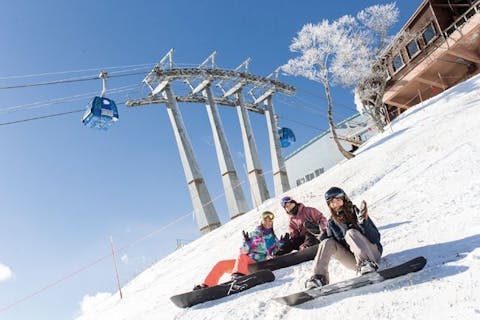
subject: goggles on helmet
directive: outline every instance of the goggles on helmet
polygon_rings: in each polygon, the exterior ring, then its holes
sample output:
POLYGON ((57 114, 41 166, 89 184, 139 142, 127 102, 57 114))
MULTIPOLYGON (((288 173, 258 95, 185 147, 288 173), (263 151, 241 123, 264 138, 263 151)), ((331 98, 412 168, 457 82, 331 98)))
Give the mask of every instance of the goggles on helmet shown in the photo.
POLYGON ((262 213, 262 220, 266 220, 264 219, 269 218, 271 220, 275 219, 274 218, 274 214, 273 213, 269 211, 266 211, 262 213))
POLYGON ((335 198, 344 198, 345 196, 345 194, 343 190, 339 188, 335 187, 331 187, 325 194, 325 200, 328 202, 335 198))
POLYGON ((285 207, 286 204, 294 201, 291 197, 287 196, 285 198, 284 196, 281 200, 281 206, 284 207, 285 207))

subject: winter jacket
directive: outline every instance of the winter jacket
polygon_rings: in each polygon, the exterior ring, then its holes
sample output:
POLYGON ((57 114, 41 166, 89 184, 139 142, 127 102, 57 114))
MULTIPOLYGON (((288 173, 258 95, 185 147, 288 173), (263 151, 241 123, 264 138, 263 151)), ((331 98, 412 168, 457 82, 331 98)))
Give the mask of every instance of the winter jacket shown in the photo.
POLYGON ((309 221, 320 226, 321 231, 325 231, 327 226, 327 220, 323 214, 318 210, 314 208, 305 206, 301 203, 297 203, 298 209, 296 215, 290 215, 289 229, 290 237, 291 238, 305 237, 305 241, 300 247, 300 249, 303 249, 317 243, 316 238, 308 232, 304 225, 305 221, 309 221))
POLYGON ((281 245, 275 234, 272 229, 266 229, 261 225, 256 227, 254 231, 249 233, 249 241, 244 241, 240 249, 240 253, 246 254, 256 261, 262 261, 267 259, 273 257, 278 250, 281 245))
MULTIPOLYGON (((369 216, 361 223, 357 223, 357 227, 351 224, 347 225, 342 223, 336 223, 333 218, 329 218, 327 225, 327 230, 322 235, 320 239, 321 240, 332 237, 349 250, 349 247, 345 240, 345 235, 348 229, 354 228, 361 232, 371 243, 376 244, 379 251, 381 253, 383 252, 383 248, 380 242, 380 234, 377 228, 369 216)), ((352 206, 356 217, 359 210, 356 206, 352 206)))

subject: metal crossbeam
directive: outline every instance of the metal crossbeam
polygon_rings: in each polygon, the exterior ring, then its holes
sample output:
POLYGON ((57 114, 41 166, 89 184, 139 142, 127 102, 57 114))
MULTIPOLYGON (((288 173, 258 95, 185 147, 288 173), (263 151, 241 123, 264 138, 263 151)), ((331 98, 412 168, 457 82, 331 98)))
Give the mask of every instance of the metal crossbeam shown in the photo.
POLYGON ((209 76, 216 80, 214 81, 225 80, 239 79, 246 81, 249 85, 258 86, 264 86, 269 85, 275 88, 277 92, 280 92, 289 95, 294 94, 296 90, 294 87, 275 80, 264 77, 258 76, 252 74, 233 70, 221 69, 184 68, 174 68, 163 70, 155 69, 151 71, 155 73, 156 78, 156 82, 180 80, 190 79, 201 76, 209 76))
MULTIPOLYGON (((131 100, 126 102, 126 107, 135 107, 148 105, 153 104, 164 104, 168 101, 166 98, 157 96, 144 99, 136 100, 131 100)), ((176 96, 176 101, 179 103, 198 103, 205 104, 208 102, 204 96, 197 95, 192 96, 176 96)), ((236 101, 231 100, 226 98, 214 97, 214 100, 217 105, 222 105, 231 107, 235 107, 237 105, 236 101)), ((253 104, 249 103, 245 103, 244 107, 249 111, 261 114, 264 114, 264 110, 263 106, 253 104)))
POLYGON ((218 69, 215 64, 216 51, 214 52, 196 68, 174 68, 172 57, 173 49, 171 49, 160 61, 146 77, 143 81, 151 90, 151 94, 147 98, 136 100, 130 100, 126 102, 126 106, 131 107, 152 104, 163 104, 167 102, 165 98, 159 94, 165 90, 167 85, 174 83, 176 81, 183 83, 188 87, 189 94, 185 95, 176 96, 177 102, 196 103, 206 103, 205 97, 200 94, 206 87, 214 85, 222 90, 223 95, 213 97, 216 104, 233 107, 236 107, 236 99, 233 97, 236 92, 246 87, 251 89, 247 91, 253 96, 253 101, 245 101, 245 107, 247 110, 261 114, 264 114, 265 107, 262 103, 267 98, 277 92, 289 95, 293 95, 296 90, 293 86, 288 85, 278 81, 278 73, 275 71, 267 77, 256 76, 248 72, 248 68, 251 58, 246 59, 245 61, 233 70, 223 69, 218 69), (255 90, 262 91, 261 97, 257 98, 251 93, 255 90), (231 84, 228 88, 226 83, 231 84))
POLYGON ((262 102, 267 98, 277 92, 289 95, 293 95, 296 90, 293 86, 288 85, 278 81, 278 69, 268 76, 264 77, 251 74, 248 70, 251 58, 248 58, 233 70, 216 68, 215 59, 217 51, 214 52, 195 68, 174 68, 173 55, 174 49, 172 48, 155 66, 152 70, 142 81, 152 90, 148 98, 137 100, 130 100, 126 102, 126 106, 137 106, 151 104, 166 103, 165 98, 160 95, 168 85, 176 82, 183 83, 187 88, 188 94, 175 97, 178 102, 205 103, 205 98, 200 94, 207 86, 220 88, 222 95, 213 97, 216 104, 234 107, 236 104, 235 93, 245 88, 253 98, 252 101, 246 101, 245 106, 248 110, 258 113, 263 114, 265 108, 262 102), (256 98, 253 94, 254 91, 260 92, 260 98, 256 98))

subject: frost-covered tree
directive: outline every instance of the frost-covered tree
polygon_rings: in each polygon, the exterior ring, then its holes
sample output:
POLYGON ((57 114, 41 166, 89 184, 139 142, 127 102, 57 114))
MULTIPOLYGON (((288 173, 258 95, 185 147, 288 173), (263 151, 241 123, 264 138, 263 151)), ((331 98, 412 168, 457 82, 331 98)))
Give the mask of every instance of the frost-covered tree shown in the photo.
MULTIPOLYGON (((394 3, 385 5, 376 5, 365 9, 358 13, 356 18, 348 15, 342 17, 332 22, 325 20, 317 24, 305 24, 290 44, 290 50, 301 55, 289 60, 281 69, 285 72, 292 75, 302 76, 322 84, 326 95, 328 107, 328 118, 331 134, 340 152, 348 159, 355 156, 343 148, 336 133, 332 115, 333 111, 333 103, 330 89, 331 85, 340 84, 345 86, 356 87, 360 84, 369 83, 370 79, 377 79, 379 73, 378 69, 374 67, 387 42, 387 32, 389 27, 395 23, 398 17, 398 10, 394 3)), ((360 101, 365 101, 363 91, 359 91, 360 101)), ((373 82, 367 88, 372 88, 377 85, 373 82)), ((382 74, 386 80, 386 73, 382 74)), ((370 106, 369 101, 365 106, 370 106)))
POLYGON ((379 131, 382 131, 386 123, 386 116, 387 112, 382 100, 387 82, 388 76, 388 71, 386 63, 387 56, 382 56, 388 43, 392 47, 396 47, 407 38, 412 38, 412 35, 404 33, 391 40, 388 39, 388 31, 393 24, 398 20, 399 11, 394 2, 386 5, 374 5, 363 10, 356 15, 361 24, 368 32, 371 43, 369 46, 371 51, 370 58, 368 62, 370 69, 361 80, 356 83, 352 83, 355 87, 355 98, 359 102, 361 107, 374 121, 379 131))

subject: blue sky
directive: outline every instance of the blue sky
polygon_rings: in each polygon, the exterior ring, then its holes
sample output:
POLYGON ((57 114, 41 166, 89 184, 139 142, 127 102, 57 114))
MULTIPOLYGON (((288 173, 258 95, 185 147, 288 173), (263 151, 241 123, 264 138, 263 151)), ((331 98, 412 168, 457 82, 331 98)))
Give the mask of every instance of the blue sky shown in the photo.
MULTIPOLYGON (((189 214, 192 207, 172 130, 164 106, 159 105, 130 109, 120 106, 120 120, 110 131, 102 132, 81 127, 81 113, 7 125, 8 122, 81 109, 89 102, 89 95, 72 102, 26 109, 25 104, 89 93, 92 97, 100 92, 101 84, 99 80, 30 88, 0 89, 0 190, 2 197, 0 208, 0 262, 12 270, 14 277, 0 284, 0 318, 5 319, 67 319, 73 317, 83 296, 100 292, 113 292, 116 286, 112 259, 96 260, 110 253, 110 235, 120 250, 119 255, 128 257, 128 263, 118 261, 122 284, 176 248, 176 239, 193 240, 199 236, 196 223, 189 214), (22 111, 6 113, 7 109, 19 105, 22 111), (37 291, 63 278, 58 285, 37 291), (142 241, 134 242, 155 231, 159 231, 142 241), (183 217, 181 221, 166 227, 170 222, 183 217), (13 303, 17 303, 7 310, 3 309, 13 303)), ((354 14, 367 6, 388 1, 181 1, 18 1, 1 4, 0 35, 0 88, 84 76, 95 76, 100 70, 119 71, 108 67, 142 65, 134 76, 108 79, 108 90, 131 85, 132 91, 106 94, 118 103, 132 97, 146 96, 147 91, 138 86, 146 73, 170 48, 175 48, 174 59, 180 66, 198 64, 216 49, 218 67, 234 68, 248 57, 252 58, 250 72, 265 76, 294 56, 287 50, 292 39, 305 23, 337 18, 344 14, 354 14), (95 68, 91 71, 38 76, 42 74, 95 68)), ((299 142, 284 150, 285 156, 327 128, 325 99, 322 86, 302 79, 283 76, 281 80, 298 87, 296 97, 278 97, 274 102, 277 113, 281 116, 280 125, 293 128, 299 142)), ((193 147, 212 198, 218 198, 214 204, 223 223, 228 217, 207 114, 203 105, 180 105, 193 147)), ((243 151, 236 110, 221 106, 220 112, 240 179, 245 182, 243 151)), ((271 168, 265 118, 251 113, 251 120, 264 171, 268 173, 271 168)), ((334 116, 337 122, 355 113, 351 90, 335 88, 333 98, 336 105, 334 116)), ((397 31, 419 4, 420 0, 397 2, 401 15, 397 31)), ((273 195, 272 176, 267 173, 266 180, 273 195)), ((246 183, 243 190, 250 199, 246 183)))

